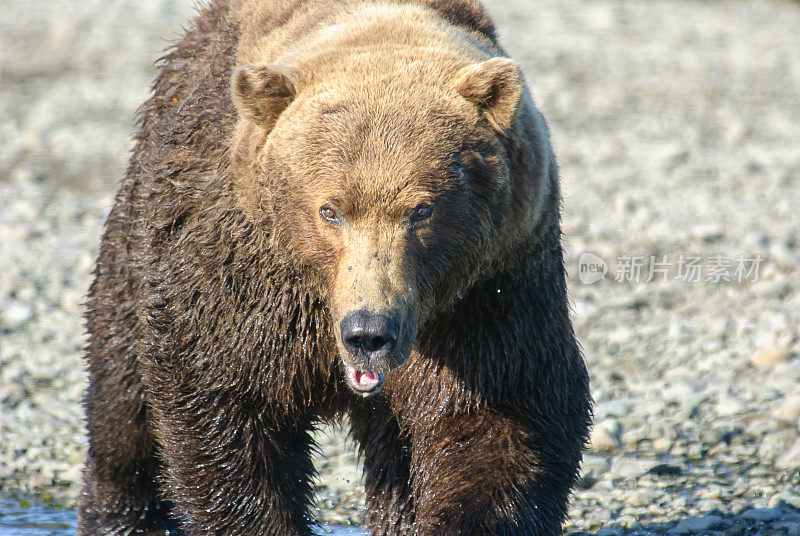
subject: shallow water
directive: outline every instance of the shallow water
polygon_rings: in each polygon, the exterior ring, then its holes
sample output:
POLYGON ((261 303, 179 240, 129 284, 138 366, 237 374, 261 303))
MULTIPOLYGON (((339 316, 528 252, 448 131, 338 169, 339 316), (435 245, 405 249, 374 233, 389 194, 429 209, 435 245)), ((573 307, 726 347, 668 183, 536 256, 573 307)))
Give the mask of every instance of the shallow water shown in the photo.
POLYGON ((4 497, 0 497, 0 536, 63 536, 75 534, 75 526, 76 512, 72 509, 50 506, 37 502, 32 502, 4 497))
MULTIPOLYGON (((38 502, 5 497, 0 497, 0 536, 74 536, 76 528, 76 511, 73 509, 43 504, 38 502)), ((366 536, 365 531, 356 528, 346 527, 325 526, 317 529, 317 534, 335 536, 366 536)))

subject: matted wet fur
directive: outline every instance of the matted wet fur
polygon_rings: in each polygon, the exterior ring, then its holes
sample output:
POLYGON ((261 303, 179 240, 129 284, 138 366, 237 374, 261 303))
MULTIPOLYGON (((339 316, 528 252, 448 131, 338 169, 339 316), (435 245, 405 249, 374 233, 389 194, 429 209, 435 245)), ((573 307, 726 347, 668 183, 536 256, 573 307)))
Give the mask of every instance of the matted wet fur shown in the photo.
POLYGON ((493 23, 474 0, 243 0, 233 4, 220 0, 201 10, 185 38, 161 61, 152 96, 141 108, 135 149, 106 225, 87 309, 89 385, 86 401, 90 445, 79 512, 79 535, 155 534, 178 526, 191 535, 310 535, 312 429, 317 423, 346 414, 365 462, 368 525, 375 535, 560 534, 590 420, 588 377, 570 323, 560 240, 558 177, 545 123, 534 107, 521 74, 496 41, 493 23), (353 338, 351 325, 363 317, 379 327, 375 339, 353 338))

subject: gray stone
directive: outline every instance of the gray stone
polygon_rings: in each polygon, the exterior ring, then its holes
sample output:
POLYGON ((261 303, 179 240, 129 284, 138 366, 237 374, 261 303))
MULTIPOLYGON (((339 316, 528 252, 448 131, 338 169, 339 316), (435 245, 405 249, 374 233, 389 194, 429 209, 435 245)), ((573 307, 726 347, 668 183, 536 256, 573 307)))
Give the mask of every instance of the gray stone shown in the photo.
MULTIPOLYGON (((775 508, 800 510, 800 495, 789 493, 778 493, 771 497, 769 501, 769 508, 775 508)), ((796 522, 800 523, 800 513, 790 513, 783 517, 785 518, 789 516, 797 516, 796 522)))
POLYGON ((704 516, 691 517, 681 520, 675 528, 670 532, 673 534, 695 534, 703 532, 716 527, 722 523, 722 517, 715 515, 708 515, 704 516))
POLYGON ((583 476, 594 479, 598 479, 610 469, 610 461, 606 457, 589 454, 585 454, 581 465, 583 476))
POLYGON ((602 528, 596 532, 596 536, 620 536, 624 533, 620 528, 614 527, 606 527, 602 528))
POLYGON ((612 417, 617 417, 617 418, 626 416, 630 411, 629 406, 623 402, 619 401, 612 401, 614 400, 600 403, 595 406, 594 411, 595 420, 600 421, 612 417))
POLYGON ((776 508, 756 508, 745 511, 741 515, 742 518, 750 521, 769 522, 776 521, 782 518, 784 514, 782 511, 776 508))

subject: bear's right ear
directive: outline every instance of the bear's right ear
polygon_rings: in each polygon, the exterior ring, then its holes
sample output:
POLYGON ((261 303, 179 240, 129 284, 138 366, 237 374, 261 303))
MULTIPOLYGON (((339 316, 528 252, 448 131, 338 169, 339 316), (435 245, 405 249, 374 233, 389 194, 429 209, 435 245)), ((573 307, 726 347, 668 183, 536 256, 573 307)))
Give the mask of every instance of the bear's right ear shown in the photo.
POLYGON ((466 66, 457 73, 454 83, 455 88, 463 97, 477 106, 482 112, 491 125, 499 132, 503 132, 509 128, 517 112, 524 86, 524 82, 517 66, 512 60, 502 57, 495 57, 481 63, 466 66))
POLYGON ((274 125, 278 117, 288 106, 296 96, 295 72, 291 67, 280 65, 254 64, 244 64, 233 73, 231 86, 233 102, 241 116, 269 131, 274 125))

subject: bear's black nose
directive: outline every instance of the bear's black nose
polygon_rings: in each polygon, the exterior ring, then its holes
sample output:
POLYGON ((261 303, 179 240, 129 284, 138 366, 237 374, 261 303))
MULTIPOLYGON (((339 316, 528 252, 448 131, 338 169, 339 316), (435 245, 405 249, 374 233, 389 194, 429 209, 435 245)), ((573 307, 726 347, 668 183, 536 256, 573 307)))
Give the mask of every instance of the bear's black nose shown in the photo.
POLYGON ((388 355, 394 348, 396 344, 399 330, 397 321, 388 315, 371 313, 364 311, 358 311, 345 317, 340 325, 342 340, 351 356, 365 358, 374 366, 378 364, 377 362, 388 355))

